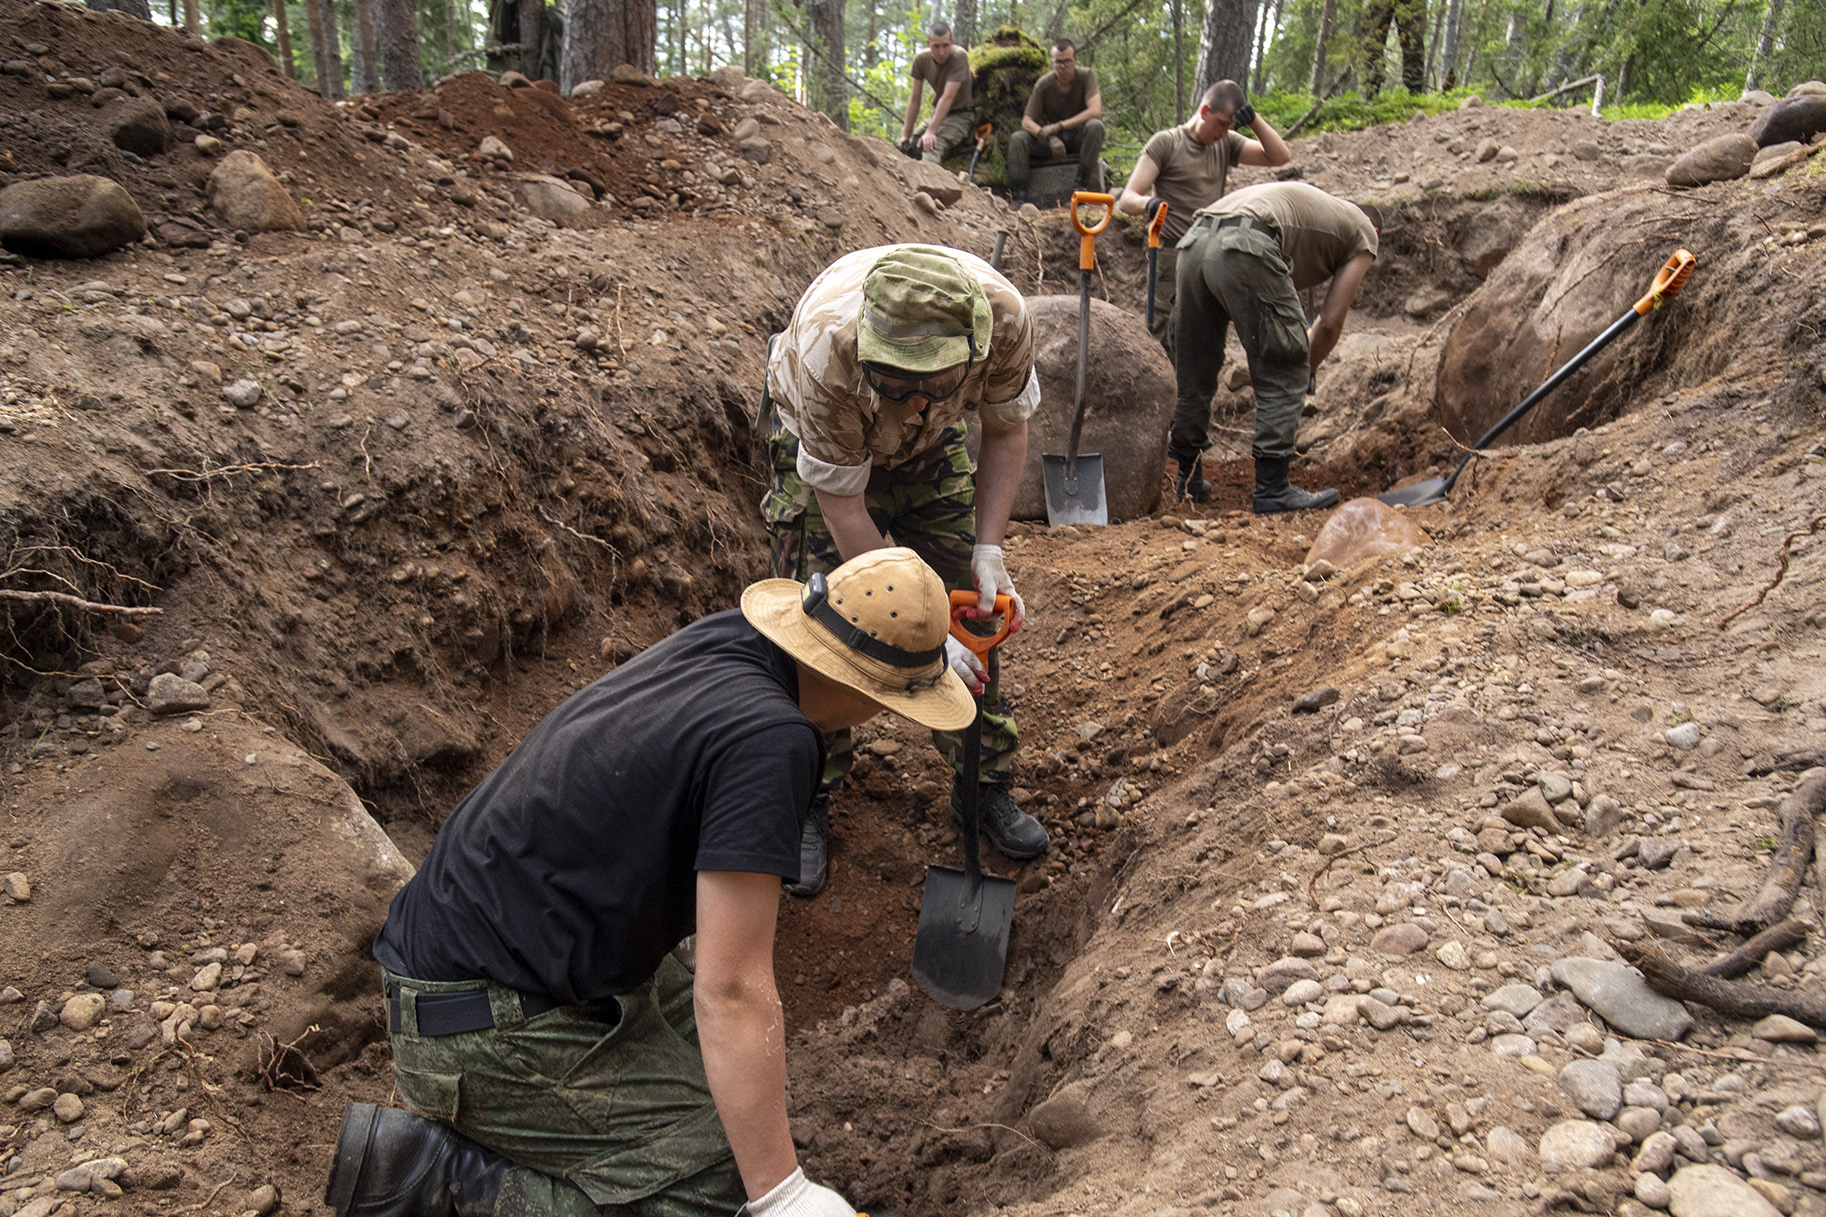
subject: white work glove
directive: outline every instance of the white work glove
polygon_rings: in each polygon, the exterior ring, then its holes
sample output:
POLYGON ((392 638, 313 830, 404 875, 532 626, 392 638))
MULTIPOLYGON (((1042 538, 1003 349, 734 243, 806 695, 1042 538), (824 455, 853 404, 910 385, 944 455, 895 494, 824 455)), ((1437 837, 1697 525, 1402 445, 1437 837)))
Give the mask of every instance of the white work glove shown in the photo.
POLYGON ((956 673, 974 695, 979 696, 983 693, 987 678, 987 670, 978 660, 975 654, 954 636, 947 635, 945 642, 947 661, 952 671, 956 673))
POLYGON ((796 1168, 794 1172, 762 1197, 748 1202, 744 1210, 752 1217, 855 1217, 856 1210, 835 1191, 808 1181, 801 1168, 796 1168))
POLYGON ((975 586, 982 598, 977 609, 977 619, 987 619, 993 615, 993 599, 995 595, 1007 595, 1013 600, 1013 611, 1010 615, 1010 634, 1018 633, 1024 625, 1025 617, 1024 603, 1016 591, 1007 570, 1002 547, 998 545, 977 543, 972 547, 971 568, 975 586))

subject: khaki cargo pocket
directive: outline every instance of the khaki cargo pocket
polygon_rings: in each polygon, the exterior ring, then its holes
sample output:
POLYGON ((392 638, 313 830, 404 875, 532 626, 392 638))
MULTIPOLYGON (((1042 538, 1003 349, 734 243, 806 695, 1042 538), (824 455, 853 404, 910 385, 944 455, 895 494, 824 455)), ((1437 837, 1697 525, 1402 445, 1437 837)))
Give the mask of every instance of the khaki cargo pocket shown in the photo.
POLYGON ((396 1061, 393 1068, 399 1098, 403 1105, 427 1117, 449 1123, 457 1119, 460 1106, 461 1077, 457 1074, 412 1070, 401 1065, 396 1061))

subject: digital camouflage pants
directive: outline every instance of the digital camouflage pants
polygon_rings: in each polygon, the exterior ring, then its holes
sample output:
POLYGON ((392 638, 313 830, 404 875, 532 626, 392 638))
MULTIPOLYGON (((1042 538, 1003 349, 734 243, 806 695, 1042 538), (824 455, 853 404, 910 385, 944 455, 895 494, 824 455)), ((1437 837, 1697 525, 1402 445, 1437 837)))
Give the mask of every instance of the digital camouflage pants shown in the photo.
POLYGON ((1290 460, 1295 454, 1295 442, 1310 375, 1309 340, 1303 308, 1278 240, 1270 230, 1251 227, 1200 228, 1196 224, 1178 255, 1175 315, 1177 399, 1169 436, 1169 455, 1184 462, 1208 449, 1211 402, 1223 363, 1226 326, 1234 324, 1247 359, 1255 401, 1253 457, 1290 460))
POLYGON ((647 984, 602 1006, 561 1006, 525 1020, 515 991, 485 982, 422 982, 384 972, 385 983, 401 987, 401 1026, 391 1037, 398 1096, 404 1104, 510 1159, 494 1216, 503 1217, 727 1217, 745 1203, 745 1191, 709 1091, 696 1032, 690 973, 669 956, 647 984), (417 1035, 417 994, 487 990, 497 1025, 488 1030, 433 1037, 417 1035))
MULTIPOLYGON (((866 507, 877 528, 895 543, 912 549, 938 573, 948 590, 975 590, 969 561, 974 543, 974 472, 966 446, 963 426, 948 429, 932 448, 895 468, 874 467, 865 494, 866 507)), ((773 575, 803 581, 815 572, 828 572, 843 562, 812 490, 797 474, 798 439, 775 418, 770 435, 771 481, 760 508, 769 533, 773 575)), ((985 688, 979 781, 1012 781, 1018 732, 1012 715, 1002 698, 998 679, 985 688)), ((850 733, 846 730, 826 737, 825 789, 836 790, 854 761, 850 733)), ((934 732, 933 741, 954 771, 961 775, 961 733, 934 732)))

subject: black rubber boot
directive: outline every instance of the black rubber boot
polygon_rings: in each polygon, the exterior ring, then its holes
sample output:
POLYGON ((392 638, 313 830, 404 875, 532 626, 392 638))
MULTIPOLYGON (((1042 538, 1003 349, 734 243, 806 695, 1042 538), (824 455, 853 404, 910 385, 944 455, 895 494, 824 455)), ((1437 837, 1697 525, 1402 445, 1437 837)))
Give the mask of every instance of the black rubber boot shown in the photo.
POLYGON ((807 898, 815 896, 825 888, 828 878, 829 792, 821 791, 815 795, 803 829, 801 843, 800 877, 798 881, 784 884, 786 891, 794 897, 807 898))
POLYGON ((1268 514, 1300 510, 1334 507, 1340 500, 1339 492, 1333 487, 1311 493, 1291 485, 1288 479, 1289 459, 1259 458, 1255 459, 1255 484, 1252 501, 1253 511, 1257 514, 1268 514))
POLYGON ((445 1125, 404 1110, 354 1102, 346 1111, 323 1201, 340 1217, 492 1217, 508 1161, 458 1134, 445 1125))
MULTIPOLYGON (((1047 850, 1050 840, 1045 829, 1033 816, 1022 811, 1014 802, 1008 784, 1000 782, 983 782, 978 785, 978 813, 979 829, 996 849, 1010 859, 1024 861, 1040 856, 1047 850)), ((961 829, 963 825, 962 808, 962 779, 954 778, 950 803, 950 815, 953 824, 961 829)))
POLYGON ((1180 459, 1174 488, 1177 501, 1188 499, 1197 503, 1205 502, 1209 497, 1212 489, 1211 483, 1202 476, 1201 458, 1194 457, 1189 460, 1180 459))

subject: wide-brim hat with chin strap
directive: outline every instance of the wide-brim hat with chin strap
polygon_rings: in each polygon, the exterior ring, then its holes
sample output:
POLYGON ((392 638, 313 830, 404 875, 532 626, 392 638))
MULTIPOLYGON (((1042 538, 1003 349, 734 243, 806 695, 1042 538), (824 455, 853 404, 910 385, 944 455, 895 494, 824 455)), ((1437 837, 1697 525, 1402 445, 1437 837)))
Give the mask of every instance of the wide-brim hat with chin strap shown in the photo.
POLYGON ((865 273, 857 331, 858 359, 925 376, 987 357, 993 326, 993 313, 980 282, 956 257, 942 249, 924 246, 900 246, 881 256, 865 273))
POLYGON ((865 553, 803 584, 793 579, 766 579, 746 587, 740 602, 744 616, 762 634, 812 670, 921 725, 937 730, 959 730, 974 719, 977 705, 961 679, 949 667, 944 646, 951 620, 948 594, 936 573, 909 548, 882 548, 865 553))

